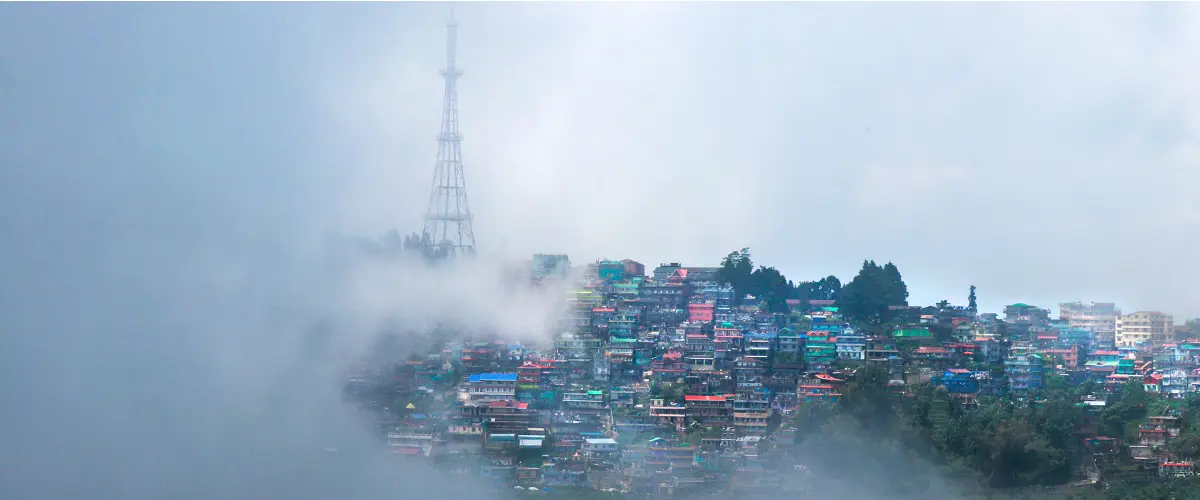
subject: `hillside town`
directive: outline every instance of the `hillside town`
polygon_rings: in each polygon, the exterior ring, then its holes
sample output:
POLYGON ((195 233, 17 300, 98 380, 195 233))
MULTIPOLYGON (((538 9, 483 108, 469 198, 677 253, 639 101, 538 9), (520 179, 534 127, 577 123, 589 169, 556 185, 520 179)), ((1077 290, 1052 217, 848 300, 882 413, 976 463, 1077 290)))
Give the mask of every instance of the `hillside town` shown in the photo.
MULTIPOLYGON (((1066 399, 1071 419, 1057 446, 1070 456, 1024 483, 1100 484, 1131 477, 1158 482, 1197 474, 1191 458, 1200 455, 1200 440, 1186 417, 1189 403, 1200 391, 1200 337, 1195 320, 1178 326, 1172 316, 1154 311, 1123 312, 1115 303, 1058 303, 1057 314, 1037 305, 1014 303, 995 314, 977 311, 975 287, 963 292, 964 304, 910 305, 896 267, 866 262, 857 278, 844 286, 834 278, 794 285, 769 267, 753 270, 745 251, 732 253, 718 268, 665 263, 651 269, 633 260, 605 260, 573 268, 566 255, 535 255, 528 265, 530 286, 566 282, 565 311, 551 345, 526 345, 507 339, 455 339, 392 366, 354 374, 346 392, 379 414, 379 433, 395 455, 437 462, 441 470, 493 480, 509 490, 533 492, 580 488, 627 494, 679 495, 720 492, 732 495, 810 491, 821 471, 820 457, 805 451, 804 418, 863 387, 866 372, 884 377, 882 394, 912 408, 913 421, 935 430, 949 422, 967 422, 983 406, 1007 405, 1014 412, 1045 407, 1051 397, 1066 399)), ((937 445, 945 455, 964 454, 949 442, 937 445)))

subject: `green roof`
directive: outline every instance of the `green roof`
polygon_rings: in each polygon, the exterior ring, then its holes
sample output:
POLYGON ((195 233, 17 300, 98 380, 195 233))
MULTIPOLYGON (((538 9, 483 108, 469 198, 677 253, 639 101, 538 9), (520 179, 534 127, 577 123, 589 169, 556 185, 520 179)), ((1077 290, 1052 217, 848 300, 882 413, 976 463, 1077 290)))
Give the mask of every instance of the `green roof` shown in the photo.
POLYGON ((898 329, 893 332, 894 337, 928 337, 933 334, 927 329, 921 328, 915 329, 898 329))
POLYGON ((588 393, 588 395, 602 395, 603 393, 603 391, 597 390, 589 390, 588 393))
POLYGON ((1016 303, 1009 306, 1011 307, 1026 308, 1031 307, 1030 305, 1023 303, 1016 303))

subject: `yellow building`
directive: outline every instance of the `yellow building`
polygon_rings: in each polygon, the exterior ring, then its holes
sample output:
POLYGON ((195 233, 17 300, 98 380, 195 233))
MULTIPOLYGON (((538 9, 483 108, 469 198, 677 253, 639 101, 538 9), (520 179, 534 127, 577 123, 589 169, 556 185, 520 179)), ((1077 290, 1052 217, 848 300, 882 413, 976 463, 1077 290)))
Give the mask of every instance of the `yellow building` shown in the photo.
POLYGON ((1158 346, 1169 343, 1174 342, 1174 330, 1173 317, 1159 312, 1147 311, 1141 311, 1130 314, 1117 316, 1115 327, 1115 341, 1117 346, 1126 347, 1149 345, 1158 346))

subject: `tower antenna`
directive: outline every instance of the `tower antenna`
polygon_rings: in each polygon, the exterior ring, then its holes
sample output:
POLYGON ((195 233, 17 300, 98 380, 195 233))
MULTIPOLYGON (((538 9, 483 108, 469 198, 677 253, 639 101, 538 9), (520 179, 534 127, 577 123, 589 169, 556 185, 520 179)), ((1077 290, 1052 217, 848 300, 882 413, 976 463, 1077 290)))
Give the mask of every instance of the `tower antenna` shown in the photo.
POLYGON ((456 254, 475 254, 475 242, 464 177, 461 147, 462 136, 459 130, 457 80, 463 74, 456 66, 456 50, 457 24, 452 6, 447 31, 446 67, 441 72, 445 82, 441 130, 437 137, 439 145, 432 186, 422 234, 422 241, 428 251, 445 249, 456 254))

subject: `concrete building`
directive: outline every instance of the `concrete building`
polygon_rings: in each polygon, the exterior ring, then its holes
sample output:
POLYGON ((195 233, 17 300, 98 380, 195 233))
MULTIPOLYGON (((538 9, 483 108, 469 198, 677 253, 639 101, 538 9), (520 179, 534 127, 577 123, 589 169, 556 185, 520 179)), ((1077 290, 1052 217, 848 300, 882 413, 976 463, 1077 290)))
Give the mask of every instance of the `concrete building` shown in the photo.
POLYGON ((571 266, 568 256, 564 254, 535 254, 532 259, 531 265, 534 278, 566 278, 570 272, 571 266))
POLYGON ((1141 311, 1130 314, 1118 316, 1115 323, 1115 342, 1118 347, 1130 347, 1148 345, 1159 347, 1165 344, 1174 342, 1174 325, 1172 316, 1160 312, 1146 311, 1141 311))
POLYGON ((1073 328, 1081 328, 1094 333, 1096 341, 1106 344, 1115 342, 1115 327, 1117 317, 1121 315, 1121 310, 1112 303, 1095 303, 1085 304, 1081 302, 1060 303, 1060 319, 1068 322, 1069 326, 1073 328))
POLYGON ((1021 303, 1017 303, 1006 306, 1004 311, 1005 321, 1011 325, 1044 325, 1050 322, 1049 315, 1049 311, 1032 305, 1021 303))
POLYGON ((468 384, 468 392, 471 400, 488 402, 493 401, 506 401, 513 400, 515 396, 518 377, 517 373, 482 373, 469 376, 468 384))

